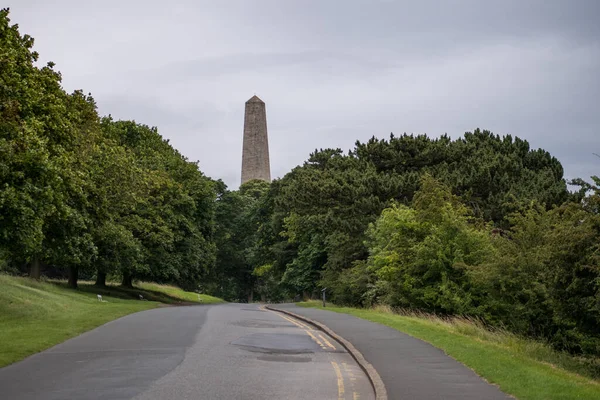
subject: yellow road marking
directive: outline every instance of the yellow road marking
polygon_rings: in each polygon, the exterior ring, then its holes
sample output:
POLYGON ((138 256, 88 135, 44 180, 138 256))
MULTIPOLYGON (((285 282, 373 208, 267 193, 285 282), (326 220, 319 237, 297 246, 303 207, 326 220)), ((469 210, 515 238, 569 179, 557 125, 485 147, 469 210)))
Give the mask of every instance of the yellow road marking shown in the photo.
MULTIPOLYGON (((293 319, 271 310, 268 310, 278 315, 282 318, 301 328, 323 349, 327 349, 326 345, 330 348, 335 350, 336 348, 322 333, 317 333, 318 337, 312 333, 313 329, 311 327, 293 319)), ((345 394, 344 379, 339 366, 335 361, 330 361, 337 377, 338 393, 338 400, 345 400, 345 394)), ((344 370, 348 373, 351 381, 356 381, 351 371, 345 363, 343 363, 344 370)), ((360 400, 359 392, 354 391, 354 386, 352 383, 353 395, 353 400, 360 400)), ((265 311, 264 305, 259 308, 265 311)))
POLYGON ((275 314, 299 327, 305 331, 322 349, 326 350, 327 348, 316 336, 311 333, 311 329, 305 325, 279 313, 272 311, 275 314))
POLYGON ((344 400, 345 395, 345 391, 343 377, 338 364, 336 362, 332 361, 331 361, 331 363, 335 372, 337 377, 338 391, 338 399, 340 400, 344 400))
POLYGON ((360 397, 359 393, 355 391, 355 387, 354 383, 356 380, 352 371, 346 363, 342 363, 345 372, 347 373, 350 378, 351 382, 351 386, 353 393, 353 400, 358 400, 361 398, 360 397))
POLYGON ((306 327, 301 323, 291 318, 286 316, 272 311, 274 313, 284 319, 303 329, 306 329, 306 327))
POLYGON ((268 310, 286 320, 289 322, 290 322, 303 329, 311 329, 302 323, 291 318, 276 312, 269 310, 268 310))
POLYGON ((307 330, 304 331, 319 345, 322 349, 326 349, 325 345, 314 335, 311 332, 307 330))
POLYGON ((297 325, 303 328, 303 329, 312 330, 312 328, 300 321, 293 319, 290 317, 285 316, 281 315, 283 317, 290 321, 295 323, 297 325))
POLYGON ((328 341, 324 335, 320 333, 318 333, 318 335, 331 349, 336 350, 336 348, 332 343, 328 341))
POLYGON ((282 318, 303 329, 304 329, 303 325, 297 322, 292 319, 282 315, 280 315, 282 318))

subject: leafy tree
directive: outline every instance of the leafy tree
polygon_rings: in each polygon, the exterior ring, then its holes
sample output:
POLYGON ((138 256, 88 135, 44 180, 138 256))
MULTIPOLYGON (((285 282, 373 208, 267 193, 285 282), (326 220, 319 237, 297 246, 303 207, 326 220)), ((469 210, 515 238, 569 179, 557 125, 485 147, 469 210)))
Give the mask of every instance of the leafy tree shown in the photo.
POLYGON ((89 142, 86 136, 96 119, 94 100, 77 91, 71 95, 65 93, 60 86, 61 75, 53 70, 53 62, 39 70, 34 64, 38 58, 37 53, 32 51, 33 39, 27 35, 20 36, 17 25, 9 26, 8 9, 0 11, 0 46, 2 57, 0 100, 1 125, 0 151, 2 155, 0 207, 3 218, 1 246, 15 264, 30 262, 32 276, 39 277, 41 265, 47 262, 69 268, 72 276, 71 285, 76 286, 76 271, 79 265, 89 264, 94 252, 94 246, 86 230, 85 197, 83 189, 86 185, 85 166, 89 152, 85 151, 89 142))
POLYGON ((466 272, 472 265, 478 265, 489 258, 493 253, 487 226, 471 218, 469 210, 451 193, 449 188, 427 175, 422 179, 421 188, 415 195, 412 208, 402 205, 394 205, 384 211, 376 223, 371 225, 368 232, 370 253, 367 267, 377 275, 385 303, 395 306, 414 308, 437 313, 456 314, 476 313, 479 302, 479 294, 474 289, 466 272))
POLYGON ((187 160, 161 137, 156 129, 126 121, 113 122, 110 117, 100 120, 93 97, 78 91, 68 95, 61 87, 61 75, 53 69, 53 62, 42 68, 34 66, 39 56, 32 50, 33 39, 27 35, 21 36, 16 25, 10 25, 7 8, 0 13, 0 268, 17 272, 29 263, 31 277, 39 277, 43 266, 69 277, 69 284, 75 288, 81 271, 88 277, 97 275, 97 284, 104 285, 107 274, 121 274, 125 285, 130 286, 134 277, 172 282, 193 289, 214 264, 215 248, 213 240, 215 191, 212 182, 199 171, 198 165, 187 160))
POLYGON ((49 136, 53 156, 58 166, 60 179, 54 188, 53 211, 48 217, 44 227, 43 256, 46 263, 68 270, 69 286, 77 287, 77 280, 81 268, 89 268, 96 254, 96 250, 90 230, 91 221, 89 214, 89 191, 92 183, 90 179, 90 160, 98 150, 97 143, 100 137, 99 122, 94 101, 91 96, 86 96, 79 90, 70 95, 65 96, 63 125, 59 136, 47 131, 43 133, 49 136))
POLYGON ((213 183, 199 171, 197 163, 189 162, 166 141, 161 137, 156 129, 130 121, 114 121, 109 117, 102 120, 102 127, 107 137, 111 138, 133 155, 136 162, 135 167, 141 169, 141 178, 132 182, 135 195, 134 199, 135 203, 134 209, 122 216, 122 223, 139 243, 141 251, 141 262, 123 265, 122 273, 124 286, 131 286, 133 277, 161 281, 173 281, 187 288, 194 288, 215 262, 215 246, 212 240, 214 204, 215 195, 213 183))
POLYGON ((252 273, 257 266, 253 263, 252 250, 255 246, 257 234, 260 222, 256 217, 259 204, 268 191, 269 184, 263 181, 255 180, 247 182, 241 186, 239 191, 229 191, 221 181, 217 182, 219 190, 215 216, 216 223, 215 230, 215 240, 217 247, 216 265, 210 279, 211 285, 210 292, 229 300, 241 301, 246 298, 252 302, 257 275, 252 273))
POLYGON ((278 195, 276 199, 274 213, 284 217, 280 235, 287 240, 290 245, 296 248, 296 255, 286 266, 283 282, 306 296, 317 289, 319 285, 319 277, 323 279, 321 286, 334 287, 337 280, 337 275, 356 260, 367 257, 367 250, 364 244, 364 231, 369 222, 374 221, 386 204, 386 200, 398 189, 398 181, 385 176, 378 175, 372 166, 353 157, 343 156, 339 150, 326 150, 313 153, 305 165, 296 169, 282 179, 278 195))
MULTIPOLYGON (((353 154, 374 164, 378 171, 400 175, 428 173, 450 186, 454 194, 459 195, 474 211, 475 215, 502 224, 506 215, 533 199, 550 208, 567 200, 568 194, 563 176, 563 169, 559 161, 544 150, 531 150, 527 141, 508 135, 501 137, 488 131, 477 130, 465 133, 463 138, 452 141, 446 134, 435 140, 423 135, 414 136, 405 134, 399 137, 390 136, 389 141, 372 138, 368 143, 357 143, 353 154)), ((405 199, 411 200, 411 194, 409 190, 405 199)))
POLYGON ((281 235, 285 221, 285 213, 275 212, 275 201, 278 197, 282 186, 281 180, 275 180, 269 185, 268 189, 252 209, 251 218, 256 229, 253 245, 248 252, 248 261, 254 268, 252 273, 256 280, 255 287, 261 298, 275 300, 283 300, 292 298, 299 292, 282 279, 288 264, 292 262, 297 250, 296 244, 290 242, 281 235))
POLYGON ((512 330, 520 333, 547 339, 559 349, 577 353, 600 354, 600 310, 597 305, 600 294, 600 261, 598 244, 600 240, 600 220, 598 214, 588 211, 583 204, 567 203, 549 211, 534 203, 526 209, 510 217, 511 229, 502 236, 497 236, 494 241, 497 252, 495 258, 471 271, 473 278, 489 295, 486 305, 489 320, 507 326, 512 330))
MULTIPOLYGON (((508 226, 504 217, 532 200, 545 204, 548 209, 569 198, 560 163, 543 150, 531 151, 527 142, 510 136, 500 137, 487 131, 476 130, 455 141, 445 135, 435 140, 423 135, 405 135, 384 140, 372 139, 366 143, 357 142, 356 147, 345 156, 338 148, 315 151, 303 166, 297 168, 281 179, 271 215, 274 224, 279 220, 279 240, 271 241, 271 249, 275 252, 284 251, 288 254, 281 281, 298 292, 311 293, 323 285, 333 289, 334 300, 342 301, 346 289, 339 277, 352 275, 347 269, 360 265, 368 256, 365 233, 368 225, 377 219, 382 210, 394 202, 406 205, 410 204, 424 174, 429 174, 447 185, 455 195, 461 196, 475 217, 490 221, 503 228, 508 226)), ((364 282, 369 282, 368 274, 360 274, 364 282)), ((276 262, 273 269, 281 270, 276 262)))
POLYGON ((44 224, 47 217, 53 210, 54 187, 59 181, 59 167, 44 132, 62 124, 53 117, 52 110, 61 109, 64 96, 59 89, 60 75, 52 70, 52 63, 40 70, 33 65, 38 60, 38 54, 32 50, 34 39, 27 35, 20 36, 17 25, 11 25, 8 16, 8 9, 1 9, 0 14, 0 222, 0 241, 5 265, 20 264, 33 261, 35 265, 34 275, 39 275, 39 261, 42 251, 42 242, 44 238, 44 224))

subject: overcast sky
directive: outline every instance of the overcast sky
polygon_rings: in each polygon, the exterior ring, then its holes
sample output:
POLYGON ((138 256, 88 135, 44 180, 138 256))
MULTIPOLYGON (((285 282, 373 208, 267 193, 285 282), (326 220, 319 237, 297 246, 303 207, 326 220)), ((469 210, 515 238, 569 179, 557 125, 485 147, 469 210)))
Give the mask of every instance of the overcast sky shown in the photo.
POLYGON ((425 133, 433 137, 446 133, 455 138, 478 127, 500 134, 511 134, 528 140, 533 148, 545 148, 563 163, 566 177, 600 175, 600 145, 600 0, 439 0, 435 1, 353 0, 265 0, 163 1, 9 0, 11 22, 19 24, 21 33, 33 35, 42 63, 53 60, 62 74, 66 90, 82 89, 95 97, 101 114, 111 114, 117 119, 132 119, 153 126, 189 159, 200 161, 201 169, 210 177, 223 179, 231 188, 237 188, 240 180, 244 102, 255 94, 266 102, 272 173, 277 178, 303 162, 315 148, 351 148, 355 141, 404 133, 425 133))

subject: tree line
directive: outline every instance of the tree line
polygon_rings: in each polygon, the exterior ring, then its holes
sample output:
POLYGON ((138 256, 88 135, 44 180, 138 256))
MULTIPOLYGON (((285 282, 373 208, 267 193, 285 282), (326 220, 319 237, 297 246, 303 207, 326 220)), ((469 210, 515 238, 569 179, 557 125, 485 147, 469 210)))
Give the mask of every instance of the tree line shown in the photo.
MULTIPOLYGON (((581 354, 600 354, 600 180, 595 176, 590 184, 580 179, 573 181, 581 190, 569 192, 560 162, 546 151, 531 149, 527 141, 478 129, 454 140, 448 137, 430 138, 424 135, 405 135, 359 142, 347 154, 338 149, 315 150, 304 164, 256 192, 257 196, 244 200, 245 187, 232 195, 247 205, 235 231, 245 230, 245 244, 226 253, 239 255, 236 270, 244 273, 237 278, 236 289, 270 301, 315 297, 326 287, 328 296, 334 303, 357 306, 385 305, 445 315, 470 316, 490 325, 546 340, 559 349, 581 354)), ((217 256, 217 270, 231 264, 217 256)))

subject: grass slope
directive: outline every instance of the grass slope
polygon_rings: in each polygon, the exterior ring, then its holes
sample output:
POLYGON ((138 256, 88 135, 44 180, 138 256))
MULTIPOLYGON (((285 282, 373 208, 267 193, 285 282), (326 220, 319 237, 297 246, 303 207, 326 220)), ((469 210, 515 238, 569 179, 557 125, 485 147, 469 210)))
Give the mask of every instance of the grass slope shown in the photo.
MULTIPOLYGON (((469 367, 489 382, 498 385, 501 390, 522 400, 600 399, 600 383, 587 375, 593 374, 593 368, 589 364, 568 355, 555 352, 542 343, 520 338, 507 332, 486 330, 475 322, 463 319, 445 320, 429 316, 409 315, 399 315, 386 310, 362 309, 328 306, 326 310, 350 314, 360 318, 383 324, 425 341, 443 350, 450 356, 469 367)), ((322 308, 319 302, 304 302, 297 305, 308 307, 322 308)))
POLYGON ((111 286, 101 289, 93 287, 91 283, 82 283, 79 290, 68 289, 64 282, 41 282, 26 278, 14 277, 0 274, 0 368, 32 354, 43 350, 105 323, 128 314, 157 307, 163 303, 174 304, 202 303, 207 304, 222 301, 214 297, 187 292, 172 286, 142 283, 141 288, 127 289, 111 286), (105 302, 98 302, 96 294, 101 294, 105 302), (147 301, 139 301, 139 295, 143 296, 147 301))
POLYGON ((175 298, 185 302, 208 304, 222 303, 224 301, 219 298, 207 295, 184 291, 179 288, 174 286, 153 283, 141 282, 137 286, 148 293, 157 293, 163 296, 170 296, 171 298, 175 298))

